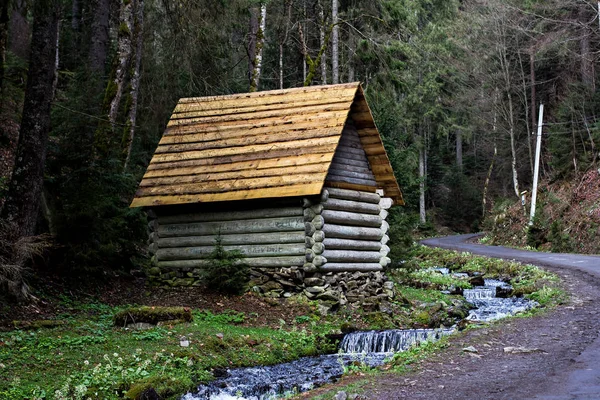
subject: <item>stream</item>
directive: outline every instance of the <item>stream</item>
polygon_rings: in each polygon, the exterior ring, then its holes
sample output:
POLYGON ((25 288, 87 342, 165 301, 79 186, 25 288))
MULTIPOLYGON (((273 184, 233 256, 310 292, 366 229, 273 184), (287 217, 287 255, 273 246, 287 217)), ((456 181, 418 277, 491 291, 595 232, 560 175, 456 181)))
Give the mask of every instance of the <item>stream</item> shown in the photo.
MULTIPOLYGON (((346 335, 340 343, 338 353, 314 357, 305 357, 291 362, 274 365, 229 369, 209 384, 198 387, 197 392, 184 395, 181 400, 261 400, 276 399, 289 394, 307 391, 325 384, 334 382, 350 368, 358 366, 377 367, 393 357, 393 353, 404 351, 421 342, 435 341, 456 331, 454 327, 445 329, 419 329, 353 332, 346 335)), ((471 310, 467 320, 474 321, 492 321, 534 308, 538 303, 526 299, 513 297, 501 298, 495 294, 509 293, 512 289, 507 283, 492 279, 484 279, 484 285, 464 290, 464 298, 476 308, 471 310)), ((439 273, 448 274, 448 270, 439 273)))

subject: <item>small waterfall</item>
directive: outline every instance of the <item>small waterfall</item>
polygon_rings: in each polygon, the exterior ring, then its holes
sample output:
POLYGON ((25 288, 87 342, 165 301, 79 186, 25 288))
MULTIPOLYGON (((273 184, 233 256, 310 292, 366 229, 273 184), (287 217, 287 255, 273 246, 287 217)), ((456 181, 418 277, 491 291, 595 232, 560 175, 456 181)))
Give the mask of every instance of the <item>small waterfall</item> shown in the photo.
POLYGON ((500 298, 496 297, 497 288, 512 289, 512 286, 505 282, 494 279, 484 279, 485 286, 477 287, 470 289, 465 289, 463 295, 467 301, 475 307, 469 314, 466 320, 488 322, 514 315, 531 309, 537 306, 537 302, 527 299, 514 297, 504 298, 500 298))
POLYGON ((472 300, 491 299, 496 296, 496 288, 480 287, 481 288, 468 289, 464 289, 463 295, 467 301, 471 302, 472 300))
POLYGON ((410 330, 398 330, 376 331, 354 332, 345 336, 340 345, 340 351, 344 353, 384 353, 404 351, 416 344, 421 342, 438 340, 443 336, 451 334, 454 330, 452 329, 412 329, 410 330))

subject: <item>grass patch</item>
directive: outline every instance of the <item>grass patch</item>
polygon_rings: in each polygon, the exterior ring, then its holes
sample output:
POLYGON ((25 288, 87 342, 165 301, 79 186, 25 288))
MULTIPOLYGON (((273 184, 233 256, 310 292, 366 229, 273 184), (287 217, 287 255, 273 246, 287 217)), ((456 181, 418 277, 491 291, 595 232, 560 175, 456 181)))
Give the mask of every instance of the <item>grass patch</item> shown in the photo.
POLYGON ((71 316, 63 326, 36 330, 18 330, 0 334, 0 398, 7 400, 29 398, 116 398, 131 397, 152 386, 162 398, 176 398, 187 390, 194 389, 197 384, 212 379, 212 369, 218 368, 273 364, 292 360, 302 356, 314 355, 335 350, 323 339, 323 334, 335 328, 329 324, 322 322, 309 329, 277 329, 238 326, 247 318, 244 314, 229 311, 222 314, 215 314, 201 310, 193 310, 194 322, 142 330, 123 329, 113 326, 112 316, 121 309, 96 304, 94 315, 71 316), (183 336, 189 343, 189 347, 182 347, 180 341, 183 336))

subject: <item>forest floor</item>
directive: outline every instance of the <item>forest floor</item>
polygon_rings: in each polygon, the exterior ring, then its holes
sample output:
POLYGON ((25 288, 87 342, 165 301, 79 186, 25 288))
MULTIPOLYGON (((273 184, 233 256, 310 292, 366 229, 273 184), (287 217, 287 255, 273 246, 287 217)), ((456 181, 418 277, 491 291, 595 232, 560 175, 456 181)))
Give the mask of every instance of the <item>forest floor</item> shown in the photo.
POLYGON ((597 307, 600 296, 600 263, 596 263, 596 269, 584 268, 568 268, 552 265, 544 267, 556 273, 562 278, 561 286, 571 295, 569 301, 555 308, 529 318, 510 318, 475 329, 470 329, 450 338, 443 348, 410 365, 409 372, 403 375, 388 373, 369 375, 359 374, 347 377, 332 387, 322 388, 304 395, 300 398, 327 398, 340 391, 359 393, 363 399, 537 399, 556 400, 579 399, 598 399, 600 395, 600 311, 597 307))

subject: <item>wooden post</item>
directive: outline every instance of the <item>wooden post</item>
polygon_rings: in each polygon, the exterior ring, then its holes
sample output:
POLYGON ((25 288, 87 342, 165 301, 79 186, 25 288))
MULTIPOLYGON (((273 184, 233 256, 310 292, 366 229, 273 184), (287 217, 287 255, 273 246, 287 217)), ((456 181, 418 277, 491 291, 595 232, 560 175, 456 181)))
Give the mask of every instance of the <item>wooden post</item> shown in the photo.
POLYGON ((534 177, 532 193, 531 207, 529 223, 529 227, 533 225, 533 220, 535 216, 537 196, 537 190, 539 173, 539 169, 541 148, 542 131, 543 117, 544 105, 540 103, 539 113, 537 134, 536 151, 535 158, 534 177))

